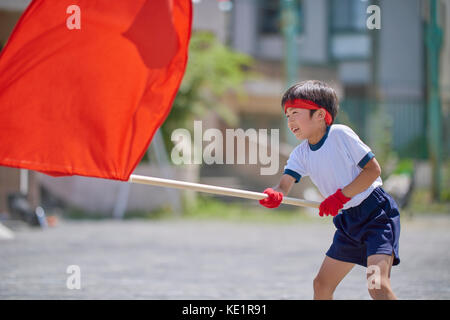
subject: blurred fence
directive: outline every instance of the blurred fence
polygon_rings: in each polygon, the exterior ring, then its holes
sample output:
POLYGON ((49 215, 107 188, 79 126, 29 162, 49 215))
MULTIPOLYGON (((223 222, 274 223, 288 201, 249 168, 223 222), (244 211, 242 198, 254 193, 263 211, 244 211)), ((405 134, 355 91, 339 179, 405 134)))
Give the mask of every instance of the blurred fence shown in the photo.
MULTIPOLYGON (((425 159, 428 155, 427 132, 427 115, 426 100, 421 99, 401 100, 399 99, 379 102, 378 104, 374 101, 366 99, 345 99, 340 102, 340 113, 337 118, 337 122, 350 125, 358 134, 365 141, 371 142, 388 137, 391 150, 395 152, 400 158, 406 158, 425 159)), ((448 112, 443 112, 443 117, 442 121, 443 129, 443 138, 442 145, 444 158, 448 158, 450 154, 450 118, 448 112)))

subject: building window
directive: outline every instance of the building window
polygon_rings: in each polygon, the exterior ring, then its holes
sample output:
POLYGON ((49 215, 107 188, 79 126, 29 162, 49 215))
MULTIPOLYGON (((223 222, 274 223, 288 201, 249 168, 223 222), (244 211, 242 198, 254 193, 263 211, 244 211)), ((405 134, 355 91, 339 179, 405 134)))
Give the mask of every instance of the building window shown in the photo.
POLYGON ((337 61, 366 60, 370 58, 372 53, 372 44, 371 39, 367 31, 366 23, 367 15, 366 10, 369 2, 358 0, 329 0, 330 10, 330 25, 329 40, 330 56, 332 60, 337 61))
POLYGON ((366 29, 366 13, 367 3, 360 0, 331 0, 331 26, 333 32, 364 32, 366 29))
MULTIPOLYGON (((280 34, 282 31, 282 7, 281 0, 258 0, 259 7, 261 20, 260 21, 260 34, 265 35, 280 34)), ((302 32, 304 23, 303 19, 302 0, 294 0, 297 7, 297 16, 298 28, 297 32, 300 33, 302 32)))

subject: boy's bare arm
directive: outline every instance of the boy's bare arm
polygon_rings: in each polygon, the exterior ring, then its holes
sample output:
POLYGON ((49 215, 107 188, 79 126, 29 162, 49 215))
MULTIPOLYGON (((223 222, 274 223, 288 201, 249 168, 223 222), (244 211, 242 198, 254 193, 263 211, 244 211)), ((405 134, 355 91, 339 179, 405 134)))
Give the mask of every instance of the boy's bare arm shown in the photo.
POLYGON ((273 188, 275 191, 283 193, 285 196, 289 193, 295 181, 295 180, 292 176, 285 174, 281 177, 279 184, 273 188))
POLYGON ((351 198, 367 189, 381 174, 381 169, 379 164, 375 158, 372 158, 364 167, 361 173, 348 185, 342 189, 342 193, 347 197, 351 198))

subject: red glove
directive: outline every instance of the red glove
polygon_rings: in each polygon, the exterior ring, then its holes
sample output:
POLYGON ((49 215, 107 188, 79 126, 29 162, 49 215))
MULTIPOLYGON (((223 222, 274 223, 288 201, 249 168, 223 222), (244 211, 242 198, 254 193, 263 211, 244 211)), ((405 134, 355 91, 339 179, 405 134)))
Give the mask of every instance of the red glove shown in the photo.
POLYGON ((274 208, 278 207, 281 203, 283 198, 283 194, 272 189, 272 188, 268 188, 264 190, 264 193, 268 194, 268 197, 259 201, 261 205, 262 205, 268 208, 274 208))
POLYGON ((344 204, 351 200, 352 199, 347 197, 343 194, 341 189, 338 189, 335 194, 332 195, 325 199, 320 205, 319 210, 319 214, 322 218, 324 214, 328 216, 328 215, 332 215, 333 217, 337 215, 339 210, 343 208, 344 204))

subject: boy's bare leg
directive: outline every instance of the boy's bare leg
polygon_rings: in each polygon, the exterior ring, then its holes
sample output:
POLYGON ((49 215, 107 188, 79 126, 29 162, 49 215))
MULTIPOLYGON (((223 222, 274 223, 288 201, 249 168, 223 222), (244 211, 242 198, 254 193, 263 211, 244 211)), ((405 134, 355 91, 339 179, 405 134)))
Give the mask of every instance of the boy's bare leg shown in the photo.
POLYGON ((314 280, 313 284, 314 290, 314 300, 320 300, 333 299, 333 294, 337 286, 341 281, 351 270, 354 266, 354 264, 337 260, 326 256, 323 262, 318 274, 314 280))
POLYGON ((393 261, 394 257, 392 256, 381 254, 376 254, 368 257, 367 266, 368 264, 368 271, 367 275, 368 283, 368 287, 369 293, 374 300, 393 300, 397 299, 391 288, 390 281, 390 274, 393 261))

